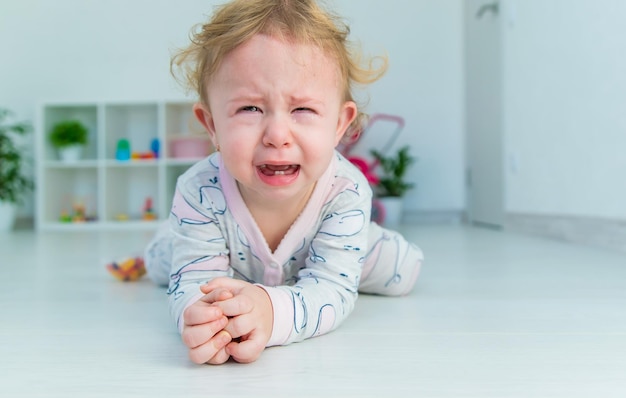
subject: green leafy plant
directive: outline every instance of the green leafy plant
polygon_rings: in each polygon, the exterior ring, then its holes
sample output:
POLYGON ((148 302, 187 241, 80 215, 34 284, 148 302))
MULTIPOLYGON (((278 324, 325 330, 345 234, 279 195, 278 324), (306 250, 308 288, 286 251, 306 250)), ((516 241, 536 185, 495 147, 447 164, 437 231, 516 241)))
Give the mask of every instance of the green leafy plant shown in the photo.
POLYGON ((6 109, 0 108, 0 201, 11 203, 17 203, 21 202, 26 191, 33 188, 33 181, 25 175, 23 169, 24 161, 21 150, 15 143, 14 136, 26 134, 32 130, 32 126, 26 122, 9 123, 8 119, 12 118, 12 112, 6 109))
POLYGON ((413 188, 414 184, 405 181, 404 179, 410 165, 414 163, 415 159, 409 154, 410 146, 405 146, 398 151, 394 157, 386 157, 376 150, 371 150, 372 156, 379 162, 379 166, 383 173, 379 177, 379 181, 375 188, 376 194, 380 197, 402 197, 409 189, 413 188))
POLYGON ((85 145, 87 141, 88 130, 82 123, 76 120, 69 120, 55 124, 50 134, 50 141, 54 147, 59 148, 75 145, 85 145))

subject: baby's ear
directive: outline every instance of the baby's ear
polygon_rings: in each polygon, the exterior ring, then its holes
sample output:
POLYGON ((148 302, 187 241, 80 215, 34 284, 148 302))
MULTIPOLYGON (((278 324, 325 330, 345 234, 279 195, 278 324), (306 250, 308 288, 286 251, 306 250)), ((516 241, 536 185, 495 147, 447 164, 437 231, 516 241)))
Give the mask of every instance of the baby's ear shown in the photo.
POLYGON ((340 111, 338 121, 336 135, 336 145, 338 145, 351 123, 354 121, 358 114, 358 110, 355 102, 351 101, 346 101, 343 105, 340 111))
POLYGON ((214 119, 213 121, 212 115, 207 106, 203 104, 198 102, 193 105, 193 112, 196 118, 199 122, 205 129, 208 133, 211 139, 214 146, 217 147, 217 141, 216 137, 214 119))

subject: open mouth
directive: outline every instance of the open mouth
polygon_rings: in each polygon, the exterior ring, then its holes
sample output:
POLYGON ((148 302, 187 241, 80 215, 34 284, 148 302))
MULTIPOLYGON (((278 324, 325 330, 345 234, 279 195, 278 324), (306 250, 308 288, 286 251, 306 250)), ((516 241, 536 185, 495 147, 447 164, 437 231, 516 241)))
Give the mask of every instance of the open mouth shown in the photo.
POLYGON ((297 172, 300 166, 295 164, 291 165, 276 165, 264 164, 260 166, 259 165, 259 169, 262 174, 266 176, 274 176, 291 175, 297 172))

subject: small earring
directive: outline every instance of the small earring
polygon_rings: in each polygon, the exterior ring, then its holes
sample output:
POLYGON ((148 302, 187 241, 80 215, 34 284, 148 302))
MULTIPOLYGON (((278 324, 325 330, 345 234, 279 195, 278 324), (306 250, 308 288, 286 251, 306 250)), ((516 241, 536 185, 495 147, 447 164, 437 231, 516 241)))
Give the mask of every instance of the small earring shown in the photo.
POLYGON ((218 143, 216 146, 216 151, 219 152, 220 150, 220 146, 218 143))

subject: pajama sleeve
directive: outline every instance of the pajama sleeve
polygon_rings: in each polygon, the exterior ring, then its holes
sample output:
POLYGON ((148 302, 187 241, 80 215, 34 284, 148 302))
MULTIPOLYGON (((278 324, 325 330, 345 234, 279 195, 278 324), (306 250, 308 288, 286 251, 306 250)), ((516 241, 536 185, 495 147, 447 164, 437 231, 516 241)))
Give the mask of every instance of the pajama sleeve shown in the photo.
POLYGON ((334 189, 339 191, 324 207, 317 232, 310 243, 309 254, 305 262, 305 267, 299 271, 296 283, 292 286, 264 287, 271 299, 274 307, 274 322, 273 331, 268 346, 289 344, 326 333, 338 327, 353 310, 356 300, 363 259, 367 252, 368 232, 371 207, 371 190, 365 181, 360 185, 348 180, 337 180, 334 185, 334 189))
POLYGON ((168 293, 171 312, 180 332, 184 325, 182 317, 185 309, 203 296, 200 286, 217 277, 233 277, 233 271, 229 264, 229 255, 225 238, 220 228, 217 216, 225 211, 225 203, 219 186, 211 181, 210 175, 202 179, 202 175, 193 177, 207 182, 203 185, 196 182, 187 183, 183 177, 179 178, 169 220, 172 233, 172 263, 168 293))

